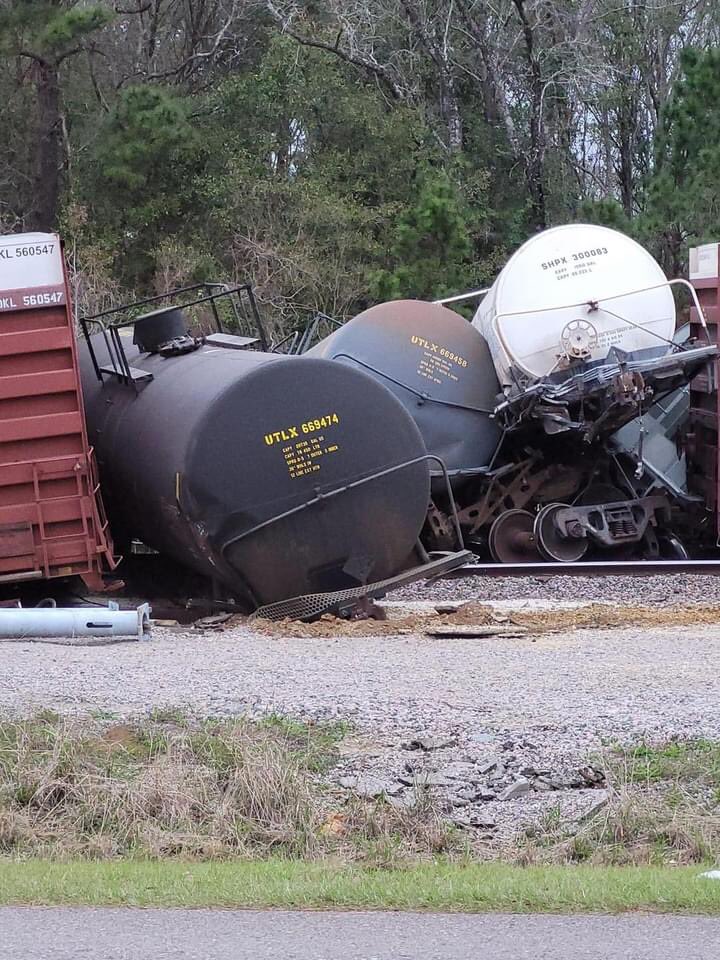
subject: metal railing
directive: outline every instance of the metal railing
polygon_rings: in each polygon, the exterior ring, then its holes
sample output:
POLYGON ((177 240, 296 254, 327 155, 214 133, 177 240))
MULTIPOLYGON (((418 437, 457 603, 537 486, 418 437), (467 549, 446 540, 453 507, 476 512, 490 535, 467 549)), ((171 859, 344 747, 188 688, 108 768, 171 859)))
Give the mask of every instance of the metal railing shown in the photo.
POLYGON ((120 331, 134 325, 143 316, 141 308, 166 302, 168 307, 177 306, 180 310, 204 304, 209 305, 217 332, 229 332, 227 328, 236 329, 252 327, 262 350, 269 350, 269 341, 261 319, 252 287, 249 283, 233 286, 215 282, 201 282, 111 308, 97 313, 80 317, 78 321, 87 345, 96 376, 102 381, 104 374, 114 375, 125 384, 134 384, 133 371, 128 361, 120 331), (110 364, 101 367, 93 342, 93 333, 103 337, 110 364), (224 322, 218 304, 221 300, 230 315, 230 324, 224 322), (200 296, 192 296, 200 291, 200 296))

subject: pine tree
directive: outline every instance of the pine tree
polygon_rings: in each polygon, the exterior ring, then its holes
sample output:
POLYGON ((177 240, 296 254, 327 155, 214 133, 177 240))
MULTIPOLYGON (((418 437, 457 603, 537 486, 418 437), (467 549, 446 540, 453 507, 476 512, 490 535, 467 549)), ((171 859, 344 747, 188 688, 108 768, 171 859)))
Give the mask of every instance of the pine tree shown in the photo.
POLYGON ((391 268, 378 272, 375 276, 376 294, 381 301, 402 298, 431 299, 448 291, 457 292, 463 285, 472 249, 469 227, 470 215, 449 178, 443 171, 424 177, 414 206, 401 215, 395 229, 390 251, 391 268))
POLYGON ((36 151, 34 205, 25 225, 31 229, 48 230, 56 225, 62 177, 64 135, 62 117, 61 67, 65 62, 83 51, 88 38, 112 20, 113 12, 101 5, 89 5, 73 0, 13 0, 0 13, 0 53, 31 63, 30 76, 35 89, 37 112, 37 126, 34 138, 36 151))
MULTIPOLYGON (((142 85, 125 88, 103 125, 85 186, 96 215, 113 235, 121 238, 124 272, 133 282, 146 276, 153 266, 152 250, 179 230, 187 234, 189 218, 197 212, 196 181, 203 168, 206 151, 198 131, 188 119, 193 100, 161 87, 142 85)), ((193 234, 197 225, 193 222, 193 234)))
POLYGON ((720 49, 710 49, 703 52, 688 50, 683 55, 681 76, 663 113, 661 127, 657 137, 655 171, 649 184, 647 213, 644 226, 649 235, 655 234, 662 237, 662 262, 671 275, 678 275, 682 269, 686 243, 720 239, 720 76, 720 49))

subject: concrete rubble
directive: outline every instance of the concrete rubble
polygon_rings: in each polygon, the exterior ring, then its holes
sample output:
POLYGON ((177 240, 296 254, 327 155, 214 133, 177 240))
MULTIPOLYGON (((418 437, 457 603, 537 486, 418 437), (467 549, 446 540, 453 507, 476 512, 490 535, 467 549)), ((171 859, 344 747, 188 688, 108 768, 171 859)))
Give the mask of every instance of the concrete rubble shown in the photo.
POLYGON ((528 823, 556 806, 571 821, 582 822, 599 813, 608 802, 609 794, 601 771, 590 765, 574 766, 562 764, 551 771, 531 741, 520 741, 483 731, 466 737, 420 734, 408 740, 392 743, 379 743, 370 751, 365 741, 357 753, 352 753, 352 738, 344 747, 339 765, 330 775, 332 781, 349 794, 368 799, 383 799, 395 806, 409 808, 423 795, 432 798, 450 822, 461 828, 482 833, 489 839, 508 835, 527 814, 528 823))

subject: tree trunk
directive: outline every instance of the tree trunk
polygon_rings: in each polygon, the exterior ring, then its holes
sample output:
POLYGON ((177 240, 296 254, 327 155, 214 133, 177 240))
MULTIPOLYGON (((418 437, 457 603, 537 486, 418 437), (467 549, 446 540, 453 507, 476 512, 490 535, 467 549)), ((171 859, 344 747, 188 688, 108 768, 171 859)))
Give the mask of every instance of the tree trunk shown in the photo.
POLYGON ((547 218, 545 180, 545 129, 543 111, 543 83, 540 64, 536 52, 534 31, 528 19, 525 7, 525 0, 513 0, 521 22, 525 46, 525 53, 530 73, 530 121, 529 125, 530 141, 529 153, 526 159, 526 172, 531 203, 531 216, 535 227, 539 230, 547 228, 547 218))
POLYGON ((62 167, 62 120, 60 106, 60 89, 58 64, 38 59, 34 65, 38 112, 38 122, 36 140, 35 201, 27 225, 30 230, 48 231, 56 228, 62 167))
POLYGON ((449 151, 453 153, 459 153, 463 146, 463 124, 456 92, 454 79, 447 64, 443 66, 440 77, 440 104, 441 112, 447 131, 447 143, 449 151))
POLYGON ((632 219, 635 205, 635 170, 634 153, 636 121, 636 112, 633 92, 625 88, 620 90, 621 100, 616 115, 618 147, 618 179, 620 183, 620 196, 625 214, 628 219, 632 219))
POLYGON ((618 170, 622 205, 627 218, 632 219, 634 212, 634 167, 633 148, 634 126, 631 105, 626 103, 622 105, 618 113, 619 165, 618 170))
POLYGON ((664 232, 662 237, 661 264, 667 276, 672 277, 677 277, 682 275, 683 269, 683 260, 682 255, 685 238, 680 228, 677 224, 671 224, 664 232))
POLYGON ((544 133, 543 124, 539 114, 539 101, 533 93, 533 101, 530 125, 530 151, 527 161, 527 176, 531 202, 532 219, 537 230, 544 230, 547 226, 547 219, 545 181, 544 133))

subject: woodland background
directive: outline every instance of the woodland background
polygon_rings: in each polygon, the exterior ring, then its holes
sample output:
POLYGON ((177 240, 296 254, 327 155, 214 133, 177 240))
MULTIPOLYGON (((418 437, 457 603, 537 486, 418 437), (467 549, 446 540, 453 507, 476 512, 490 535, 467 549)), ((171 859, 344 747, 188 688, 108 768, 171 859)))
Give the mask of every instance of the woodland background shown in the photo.
POLYGON ((478 286, 492 279, 509 252, 536 230, 575 220, 594 220, 624 229, 647 245, 672 275, 683 269, 688 243, 720 238, 720 5, 716 0, 177 0, 0 0, 0 232, 58 229, 66 239, 79 309, 87 311, 198 279, 250 279, 277 331, 289 329, 315 309, 343 318, 380 299, 404 296, 427 298, 478 286))

